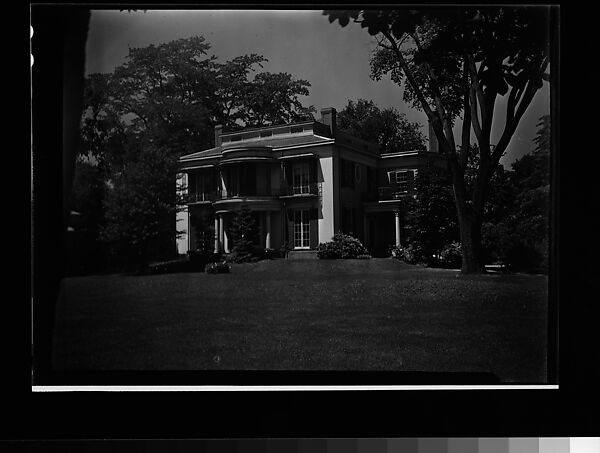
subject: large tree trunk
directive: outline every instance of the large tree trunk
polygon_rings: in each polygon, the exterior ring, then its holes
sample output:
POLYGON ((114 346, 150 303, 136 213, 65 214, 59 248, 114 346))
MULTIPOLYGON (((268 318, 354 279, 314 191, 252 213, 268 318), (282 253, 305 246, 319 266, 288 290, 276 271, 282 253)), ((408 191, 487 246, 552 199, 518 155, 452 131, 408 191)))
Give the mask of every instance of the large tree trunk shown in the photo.
MULTIPOLYGON (((482 253, 481 238, 482 218, 478 211, 467 208, 466 195, 459 184, 455 184, 454 189, 455 201, 460 232, 460 236, 462 259, 461 272, 466 274, 469 273, 480 273, 485 272, 485 268, 482 253)), ((458 175, 452 175, 456 178, 458 175)))
POLYGON ((469 273, 481 273, 485 272, 485 268, 482 255, 481 238, 481 222, 474 218, 459 214, 459 218, 461 245, 462 259, 461 272, 466 274, 469 273))

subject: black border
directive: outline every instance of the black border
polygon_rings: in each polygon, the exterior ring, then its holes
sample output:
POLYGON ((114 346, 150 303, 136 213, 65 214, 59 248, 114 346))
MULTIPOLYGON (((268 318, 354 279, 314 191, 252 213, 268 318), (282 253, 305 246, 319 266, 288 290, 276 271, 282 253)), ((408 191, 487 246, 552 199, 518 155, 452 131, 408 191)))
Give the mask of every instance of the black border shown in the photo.
MULTIPOLYGON (((555 89, 551 107, 565 112, 562 123, 552 119, 555 146, 554 178, 561 178, 553 192, 553 246, 555 251, 553 269, 558 277, 552 283, 554 307, 557 312, 560 299, 559 390, 372 391, 302 392, 231 392, 31 393, 31 370, 29 362, 25 373, 29 379, 17 404, 8 406, 11 414, 6 431, 8 438, 51 439, 134 438, 327 437, 367 437, 550 436, 574 436, 597 435, 598 417, 593 404, 592 389, 599 377, 596 363, 597 319, 593 317, 594 293, 588 294, 595 277, 592 256, 593 242, 588 241, 598 232, 592 217, 597 208, 593 163, 586 161, 584 153, 591 153, 592 121, 578 103, 585 97, 582 87, 596 87, 590 67, 576 79, 574 96, 560 101, 555 89), (566 125, 569 134, 559 134, 566 125)), ((62 116, 50 113, 33 122, 34 137, 40 137, 44 150, 36 164, 38 182, 48 189, 37 194, 36 221, 35 248, 43 259, 36 258, 33 267, 40 279, 43 301, 33 312, 36 331, 50 315, 62 263, 61 259, 63 219, 55 216, 62 211, 61 163, 62 116)), ((45 49, 35 63, 48 69, 33 84, 34 101, 44 106, 43 112, 59 112, 62 99, 62 79, 56 71, 62 61, 59 50, 69 21, 58 18, 36 26, 36 36, 45 36, 41 44, 45 49)), ((581 17, 581 10, 576 8, 568 11, 578 17, 565 22, 562 13, 559 64, 552 67, 552 74, 560 74, 561 66, 576 68, 582 63, 575 47, 586 51, 585 32, 593 30, 590 17, 581 17)), ((47 361, 35 362, 40 384, 52 380, 47 361)), ((40 341, 35 350, 36 361, 44 355, 44 343, 40 341)), ((77 7, 69 6, 69 13, 75 14, 77 7)))

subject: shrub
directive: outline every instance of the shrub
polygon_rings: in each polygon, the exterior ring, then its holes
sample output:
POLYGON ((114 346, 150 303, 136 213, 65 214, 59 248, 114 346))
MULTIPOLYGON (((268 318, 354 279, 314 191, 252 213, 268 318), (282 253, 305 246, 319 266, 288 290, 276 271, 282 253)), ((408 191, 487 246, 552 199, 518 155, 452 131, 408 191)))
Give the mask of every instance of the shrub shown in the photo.
POLYGON ((357 259, 370 259, 373 257, 369 254, 362 254, 357 256, 357 259))
POLYGON ((231 267, 227 262, 223 261, 222 262, 218 262, 207 264, 205 268, 205 272, 210 274, 225 273, 229 273, 231 269, 231 267))
POLYGON ((453 242, 444 246, 440 253, 440 262, 443 267, 452 268, 457 268, 461 267, 462 259, 461 246, 459 242, 453 242))
POLYGON ((341 251, 338 244, 334 242, 328 242, 324 243, 319 243, 317 250, 317 257, 320 259, 337 259, 341 258, 341 251))
POLYGON ((352 258, 356 258, 360 255, 368 254, 367 250, 358 239, 350 235, 342 233, 338 233, 333 236, 332 242, 338 245, 342 259, 352 258))
POLYGON ((423 263, 425 260, 423 249, 417 244, 411 244, 405 247, 392 246, 390 249, 393 258, 400 260, 409 264, 414 264, 423 263))
POLYGON ((369 255, 367 250, 358 239, 346 234, 340 232, 335 234, 330 242, 320 243, 317 249, 317 256, 321 259, 348 259, 357 258, 361 255, 369 255))
POLYGON ((252 212, 245 204, 236 215, 231 224, 231 231, 234 247, 233 245, 232 255, 235 262, 239 263, 256 261, 259 257, 257 257, 256 242, 258 231, 256 220, 252 212))

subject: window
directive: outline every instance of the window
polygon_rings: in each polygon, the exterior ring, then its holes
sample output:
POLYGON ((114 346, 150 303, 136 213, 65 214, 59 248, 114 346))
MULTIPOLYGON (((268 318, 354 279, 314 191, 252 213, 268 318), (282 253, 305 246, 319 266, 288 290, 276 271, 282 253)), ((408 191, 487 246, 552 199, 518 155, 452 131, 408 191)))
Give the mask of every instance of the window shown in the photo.
POLYGON ((397 187, 397 192, 402 193, 408 193, 411 188, 409 184, 412 181, 413 171, 408 170, 406 171, 397 171, 395 174, 395 180, 397 187))
POLYGON ((295 210, 294 213, 294 249, 310 249, 309 216, 309 210, 295 210))
POLYGON ((301 162, 293 165, 292 170, 292 178, 293 194, 305 194, 309 193, 309 162, 301 162))

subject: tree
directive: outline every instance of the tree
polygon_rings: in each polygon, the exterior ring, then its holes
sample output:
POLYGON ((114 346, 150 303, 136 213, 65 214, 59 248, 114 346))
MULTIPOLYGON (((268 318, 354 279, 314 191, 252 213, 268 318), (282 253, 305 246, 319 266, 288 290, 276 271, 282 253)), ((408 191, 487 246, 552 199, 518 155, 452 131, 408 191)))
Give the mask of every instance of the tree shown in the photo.
POLYGON ((392 108, 380 109, 374 102, 359 98, 356 102, 349 100, 347 106, 337 114, 337 125, 339 129, 345 130, 355 136, 379 144, 382 151, 386 153, 393 152, 417 150, 425 150, 425 138, 421 132, 419 123, 410 123, 405 115, 392 108))
POLYGON ((242 262, 251 261, 255 256, 256 243, 258 231, 256 221, 251 210, 245 205, 243 205, 233 220, 231 227, 231 231, 233 242, 233 255, 236 262, 242 262))
POLYGON ((99 240, 99 234, 104 222, 104 215, 103 204, 105 189, 103 174, 99 166, 91 163, 79 157, 75 163, 75 168, 73 186, 69 203, 70 211, 78 212, 80 220, 76 226, 72 236, 74 240, 73 253, 70 258, 77 262, 71 263, 72 267, 77 266, 77 271, 90 271, 103 269, 106 263, 105 245, 99 240))
POLYGON ((323 11, 331 23, 338 19, 341 26, 346 26, 352 19, 377 37, 378 48, 371 61, 372 78, 378 79, 389 73, 393 81, 404 86, 404 99, 425 112, 432 127, 452 178, 455 203, 459 221, 462 256, 462 273, 484 272, 481 242, 481 233, 485 202, 489 193, 491 179, 521 119, 544 80, 548 81, 550 8, 495 6, 489 7, 434 8, 386 10, 323 11), (490 142, 495 107, 498 96, 507 96, 507 112, 501 137, 494 147, 490 142), (473 129, 479 149, 479 161, 472 189, 468 195, 465 179, 473 129), (461 147, 457 146, 452 126, 462 112, 461 147))
POLYGON ((212 254, 214 249, 214 240, 215 236, 214 223, 212 219, 214 213, 212 210, 202 209, 197 211, 190 217, 195 233, 195 242, 196 246, 195 251, 201 254, 206 255, 212 254))
POLYGON ((152 260, 174 255, 176 233, 173 220, 177 204, 173 175, 176 170, 177 162, 173 155, 151 142, 140 144, 135 160, 127 162, 119 173, 115 175, 107 192, 105 202, 105 224, 101 231, 101 239, 110 245, 113 260, 129 269, 139 269, 152 260))
POLYGON ((83 121, 87 148, 96 154, 111 151, 105 144, 111 136, 123 141, 120 131, 136 137, 143 134, 165 149, 179 156, 213 146, 215 124, 221 124, 228 130, 244 127, 259 127, 304 119, 315 111, 313 106, 305 107, 299 98, 309 94, 310 83, 305 80, 297 80, 287 73, 254 72, 268 60, 257 54, 243 55, 221 64, 215 55, 210 55, 210 45, 202 36, 197 36, 142 48, 131 48, 124 64, 116 68, 112 74, 91 74, 87 79, 83 121))
POLYGON ((170 246, 176 234, 174 226, 176 163, 179 156, 214 146, 214 125, 221 124, 231 130, 239 127, 250 126, 256 127, 305 118, 315 108, 303 106, 299 97, 308 94, 309 83, 285 73, 254 72, 268 60, 257 54, 243 55, 222 63, 210 51, 210 44, 201 36, 140 48, 130 48, 125 62, 110 74, 92 74, 87 76, 82 121, 83 154, 92 156, 109 187, 105 201, 105 224, 102 230, 102 239, 110 245, 114 257, 119 254, 138 267, 146 260, 170 256, 174 247, 170 246))
POLYGON ((504 195, 490 200, 483 227, 483 236, 484 246, 493 258, 507 265, 513 270, 547 269, 549 246, 549 217, 550 207, 549 200, 550 119, 548 115, 539 119, 537 136, 534 138, 535 148, 532 152, 523 156, 512 164, 512 171, 502 172, 502 181, 491 181, 498 186, 492 193, 504 195), (496 211, 501 211, 500 216, 496 211))
POLYGON ((408 241, 414 252, 416 260, 431 264, 433 255, 439 255, 445 246, 459 239, 459 232, 456 214, 453 204, 453 198, 452 185, 448 174, 444 169, 430 165, 419 169, 415 180, 416 198, 410 200, 406 208, 407 213, 406 222, 408 233, 408 241))
POLYGON ((304 107, 299 99, 300 95, 308 96, 310 84, 307 80, 294 80, 290 74, 284 73, 271 73, 265 72, 257 74, 243 93, 243 104, 240 108, 242 121, 246 127, 261 127, 313 119, 312 113, 316 111, 313 106, 304 107))

